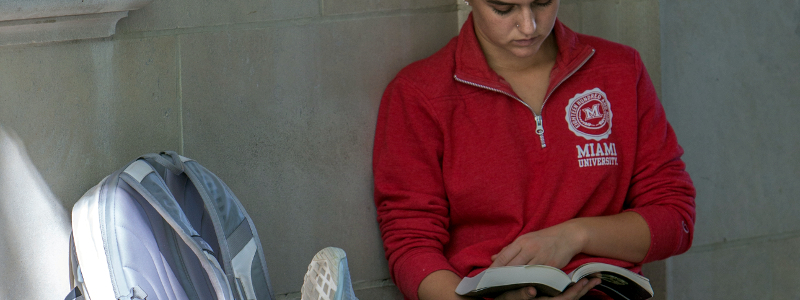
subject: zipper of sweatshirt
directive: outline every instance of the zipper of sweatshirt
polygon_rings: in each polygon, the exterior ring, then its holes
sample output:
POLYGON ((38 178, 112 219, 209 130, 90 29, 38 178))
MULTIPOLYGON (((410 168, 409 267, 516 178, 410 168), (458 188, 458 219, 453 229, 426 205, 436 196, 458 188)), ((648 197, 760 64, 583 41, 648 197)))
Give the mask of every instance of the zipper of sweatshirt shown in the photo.
MULTIPOLYGON (((539 134, 542 149, 546 147, 544 132, 543 122, 541 114, 536 114, 534 110, 525 102, 520 98, 513 95, 502 90, 490 87, 461 79, 454 75, 454 79, 459 82, 503 94, 508 96, 518 101, 529 109, 533 115, 536 123, 536 132, 538 136, 539 134)), ((542 112, 544 106, 549 98, 555 90, 582 67, 592 57, 596 50, 592 49, 592 52, 576 67, 555 86, 546 96, 542 104, 542 112)))
POLYGON ((536 114, 532 108, 525 102, 521 99, 513 95, 502 90, 490 87, 461 79, 454 75, 454 79, 459 82, 464 83, 469 85, 503 94, 508 96, 516 100, 522 104, 529 109, 534 116, 536 123, 536 133, 539 135, 542 147, 542 149, 546 147, 544 136, 544 129, 542 123, 542 119, 540 115, 536 114))

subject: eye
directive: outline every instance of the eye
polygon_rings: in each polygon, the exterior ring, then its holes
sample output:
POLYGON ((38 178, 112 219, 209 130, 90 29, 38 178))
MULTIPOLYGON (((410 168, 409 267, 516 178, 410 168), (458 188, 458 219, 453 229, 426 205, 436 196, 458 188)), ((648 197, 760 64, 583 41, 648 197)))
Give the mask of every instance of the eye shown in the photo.
POLYGON ((552 4, 553 0, 548 0, 550 1, 543 2, 537 1, 532 4, 539 7, 544 7, 548 6, 552 4))
POLYGON ((513 10, 513 6, 507 5, 499 8, 497 7, 492 7, 493 11, 499 15, 505 15, 509 13, 513 10))

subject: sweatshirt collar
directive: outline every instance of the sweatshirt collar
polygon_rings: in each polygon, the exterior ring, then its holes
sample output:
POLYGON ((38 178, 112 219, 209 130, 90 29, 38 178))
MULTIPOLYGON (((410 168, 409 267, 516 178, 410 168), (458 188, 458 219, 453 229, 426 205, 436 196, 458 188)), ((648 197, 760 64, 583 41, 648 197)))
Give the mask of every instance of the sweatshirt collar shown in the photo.
MULTIPOLYGON (((501 90, 507 93, 514 94, 509 84, 490 68, 475 33, 472 12, 463 25, 457 40, 455 59, 455 76, 459 79, 501 90)), ((555 65, 552 70, 548 94, 567 76, 582 65, 592 54, 594 50, 591 46, 581 43, 576 33, 564 25, 557 19, 553 30, 558 48, 558 53, 555 65)))

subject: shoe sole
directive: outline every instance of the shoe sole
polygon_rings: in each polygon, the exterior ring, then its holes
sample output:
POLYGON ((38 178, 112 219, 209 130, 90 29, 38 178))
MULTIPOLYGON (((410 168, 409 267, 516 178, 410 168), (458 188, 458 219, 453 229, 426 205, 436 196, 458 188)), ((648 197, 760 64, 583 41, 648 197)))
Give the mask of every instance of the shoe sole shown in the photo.
POLYGON ((342 291, 338 290, 342 279, 339 275, 342 262, 346 260, 346 253, 341 249, 332 247, 328 247, 318 252, 314 257, 308 267, 308 271, 305 275, 302 289, 301 300, 333 300, 340 299, 342 291))

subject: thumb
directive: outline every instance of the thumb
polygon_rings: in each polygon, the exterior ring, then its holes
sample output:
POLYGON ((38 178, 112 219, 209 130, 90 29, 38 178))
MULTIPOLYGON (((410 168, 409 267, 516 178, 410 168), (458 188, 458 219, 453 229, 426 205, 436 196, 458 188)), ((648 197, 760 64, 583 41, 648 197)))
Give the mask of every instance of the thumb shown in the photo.
POLYGON ((526 287, 519 290, 521 290, 523 294, 521 299, 532 300, 536 297, 537 293, 537 290, 533 287, 526 287))

